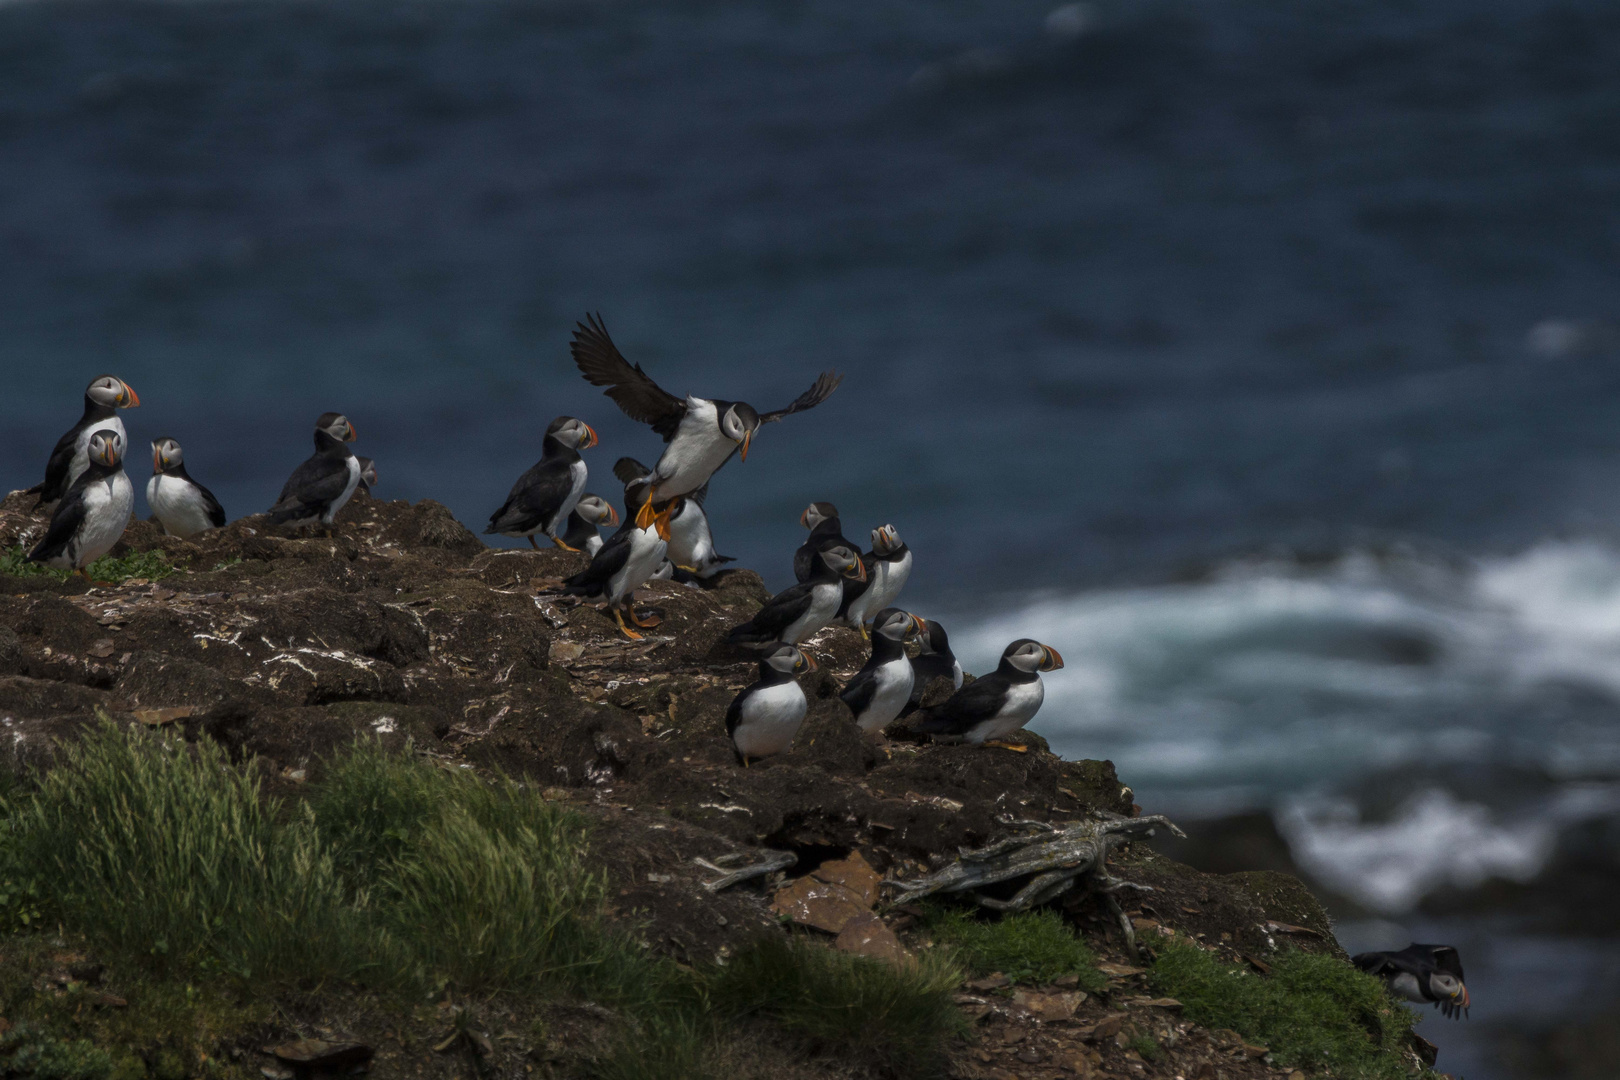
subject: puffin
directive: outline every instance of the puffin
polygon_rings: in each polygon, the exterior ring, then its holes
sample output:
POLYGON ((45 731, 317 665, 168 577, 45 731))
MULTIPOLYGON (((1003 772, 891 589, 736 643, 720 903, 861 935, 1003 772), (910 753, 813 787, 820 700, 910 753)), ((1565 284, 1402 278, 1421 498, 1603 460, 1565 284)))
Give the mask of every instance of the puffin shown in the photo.
POLYGON ((951 650, 945 628, 936 620, 927 620, 925 631, 918 636, 919 654, 911 659, 915 678, 911 696, 901 715, 906 716, 918 709, 929 685, 938 678, 950 679, 954 690, 960 690, 964 680, 962 668, 951 650))
POLYGON ((664 562, 669 533, 668 520, 673 507, 665 503, 655 514, 652 523, 646 527, 637 525, 634 518, 636 508, 644 504, 646 484, 638 480, 625 488, 626 516, 623 523, 595 554, 586 569, 565 580, 560 593, 605 602, 611 607, 618 626, 627 638, 640 641, 642 636, 625 624, 627 610, 631 621, 641 628, 651 628, 661 621, 657 616, 639 620, 629 603, 633 591, 652 579, 664 562))
POLYGON ((567 519, 567 527, 561 538, 565 546, 594 556, 604 544, 597 528, 602 525, 617 526, 619 522, 618 512, 607 501, 596 495, 587 493, 581 496, 567 519))
POLYGON ((842 546, 858 551, 858 546, 843 537, 837 509, 831 502, 812 502, 801 515, 800 524, 811 531, 809 537, 794 553, 793 566, 796 581, 806 582, 817 567, 815 557, 818 551, 835 546, 842 546))
POLYGON ((115 410, 140 406, 140 400, 134 389, 115 376, 102 374, 90 382, 84 393, 84 411, 81 419, 58 440, 48 460, 43 482, 28 489, 26 493, 36 495, 35 509, 61 499, 89 464, 88 448, 90 436, 97 430, 112 430, 119 437, 120 455, 128 440, 124 427, 115 410))
POLYGON ((977 680, 960 689, 941 705, 921 711, 922 720, 917 729, 940 741, 963 742, 975 745, 993 745, 1024 752, 1028 747, 1001 742, 1003 738, 1025 726, 1039 709, 1044 697, 1044 689, 1039 672, 1063 668, 1063 660, 1056 650, 1031 639, 1019 639, 1006 646, 996 671, 977 680))
POLYGON ((580 550, 565 542, 559 535, 583 492, 589 470, 578 452, 596 445, 598 436, 589 425, 572 416, 558 416, 549 426, 543 439, 542 458, 516 481, 502 506, 492 514, 484 535, 496 534, 527 538, 536 549, 535 534, 544 532, 557 546, 570 551, 580 550))
POLYGON ((912 555, 893 525, 887 524, 871 531, 873 549, 863 557, 868 573, 868 581, 864 590, 846 586, 845 602, 839 616, 866 635, 866 626, 873 621, 874 614, 892 605, 905 585, 912 568, 912 555))
POLYGON ((793 645, 785 642, 773 642, 768 645, 760 658, 758 666, 759 679, 738 693, 726 711, 726 728, 739 761, 746 768, 751 761, 781 753, 790 746, 807 713, 807 698, 795 678, 800 672, 817 670, 813 659, 793 645))
POLYGON ((751 648, 765 648, 779 641, 796 645, 827 625, 835 615, 840 604, 844 578, 865 579, 865 570, 858 554, 849 547, 835 546, 818 553, 815 571, 808 581, 796 584, 773 597, 748 621, 732 629, 728 637, 730 643, 751 648))
POLYGON ((218 500, 208 489, 191 478, 186 470, 181 445, 171 437, 161 437, 152 441, 153 461, 153 474, 146 488, 146 501, 167 535, 185 538, 209 529, 223 527, 227 515, 218 500))
POLYGON ((360 481, 361 469, 359 462, 345 444, 356 439, 356 430, 346 417, 339 413, 326 412, 317 419, 314 435, 315 453, 294 470, 268 514, 270 524, 297 527, 320 525, 326 528, 329 534, 334 517, 355 491, 360 481))
POLYGON ((122 467, 123 440, 117 431, 102 428, 89 435, 87 450, 88 465, 58 502, 44 539, 29 552, 26 560, 54 568, 71 570, 90 581, 86 567, 109 552, 120 539, 134 511, 134 488, 122 467))
POLYGON ((360 477, 357 490, 369 496, 371 495, 371 489, 378 483, 378 476, 375 463, 371 457, 357 456, 360 469, 360 477))
POLYGON ((880 735, 886 726, 898 717, 911 696, 914 680, 912 662, 905 650, 904 641, 926 630, 925 621, 900 609, 890 607, 878 612, 873 622, 871 656, 864 666, 848 682, 838 696, 850 708, 861 731, 869 735, 880 735))
MULTIPOLYGON (((734 557, 720 555, 716 552, 705 506, 708 488, 707 483, 679 503, 671 513, 669 524, 670 533, 667 557, 670 567, 667 573, 661 570, 659 575, 687 582, 692 580, 705 581, 717 574, 723 564, 735 561, 734 557)), ((634 458, 624 457, 615 463, 614 472, 620 480, 628 483, 646 476, 651 470, 634 458)))
POLYGON ((654 468, 641 479, 647 480, 646 501, 637 513, 645 527, 655 513, 654 508, 678 497, 689 496, 708 483, 713 474, 737 452, 745 462, 751 441, 759 426, 817 406, 838 387, 842 377, 831 371, 823 372, 809 389, 783 409, 761 413, 745 402, 702 398, 690 395, 682 399, 662 389, 637 365, 633 366, 616 350, 599 313, 576 325, 570 348, 572 357, 586 380, 593 385, 609 387, 604 392, 632 419, 649 425, 668 444, 654 468))
POLYGON ((1451 946, 1412 943, 1400 951, 1370 952, 1358 954, 1351 958, 1356 967, 1367 973, 1383 978, 1394 993, 1408 1001, 1435 1004, 1447 1018, 1466 1016, 1470 1005, 1470 996, 1465 984, 1463 969, 1457 949, 1451 946))

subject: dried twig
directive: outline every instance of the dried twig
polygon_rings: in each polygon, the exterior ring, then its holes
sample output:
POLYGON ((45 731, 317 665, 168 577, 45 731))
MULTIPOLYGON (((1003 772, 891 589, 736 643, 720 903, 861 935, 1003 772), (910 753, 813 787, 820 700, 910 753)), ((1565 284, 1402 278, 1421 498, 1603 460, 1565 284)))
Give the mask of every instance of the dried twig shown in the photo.
POLYGON ((743 881, 762 876, 793 866, 797 861, 796 853, 788 851, 768 851, 763 860, 729 871, 727 867, 752 856, 752 852, 740 852, 717 857, 713 862, 700 858, 693 860, 701 867, 722 874, 721 878, 705 883, 703 887, 711 893, 716 893, 743 881))

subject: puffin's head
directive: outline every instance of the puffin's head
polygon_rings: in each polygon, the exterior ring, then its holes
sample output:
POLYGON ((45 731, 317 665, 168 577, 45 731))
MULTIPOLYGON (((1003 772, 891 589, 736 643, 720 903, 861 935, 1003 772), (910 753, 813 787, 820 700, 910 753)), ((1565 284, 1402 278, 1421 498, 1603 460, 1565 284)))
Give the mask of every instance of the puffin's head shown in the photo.
POLYGON ((865 567, 858 553, 843 545, 835 545, 820 552, 821 557, 828 566, 844 577, 860 581, 867 581, 867 575, 865 567))
POLYGON ((560 416, 549 425, 546 433, 548 437, 555 438, 564 445, 578 451, 595 446, 598 441, 595 431, 581 420, 568 416, 560 416))
POLYGON ((1030 673, 1038 671, 1050 671, 1062 668, 1065 664, 1057 651, 1031 639, 1020 639, 1010 644, 1004 651, 1002 659, 1022 671, 1030 673))
POLYGON ((162 474, 173 468, 180 466, 183 462, 183 456, 180 444, 171 437, 161 437, 152 441, 151 445, 153 452, 153 471, 158 474, 162 474))
POLYGON ((93 380, 86 389, 86 396, 100 405, 111 408, 138 407, 141 403, 134 389, 120 379, 111 375, 102 375, 93 380))
POLYGON ((743 402, 731 403, 719 419, 720 427, 723 434, 740 445, 740 457, 745 462, 753 433, 760 427, 760 419, 753 407, 743 402))
POLYGON ((316 429, 324 432, 342 442, 350 442, 355 440, 357 433, 354 427, 344 415, 334 412, 328 412, 323 414, 317 419, 316 429))
POLYGON ((760 659, 763 664, 781 673, 797 675, 804 672, 817 670, 817 665, 811 657, 793 645, 783 642, 778 642, 768 647, 760 659))
POLYGON ((881 556, 887 556, 898 550, 903 544, 895 527, 889 523, 872 530, 871 535, 874 553, 881 556))
POLYGON ((606 525, 615 526, 620 522, 617 511, 603 499, 593 494, 585 494, 576 505, 576 510, 585 521, 597 526, 606 525))
POLYGON ((369 489, 376 486, 378 482, 378 474, 374 460, 368 457, 358 457, 357 462, 360 469, 360 482, 369 489))
POLYGON ((120 465, 123 448, 122 439, 116 432, 108 430, 100 430, 93 433, 88 443, 88 456, 91 461, 110 467, 120 465))
POLYGON ((813 530, 824 521, 838 517, 838 512, 834 504, 827 502, 812 502, 801 515, 800 521, 805 528, 813 530))
POLYGON ((1430 991, 1446 1016, 1454 1016, 1457 1012, 1467 1010, 1470 1006, 1470 999, 1466 986, 1460 978, 1450 972, 1433 972, 1429 979, 1430 991))
POLYGON ((895 641, 901 641, 927 631, 927 622, 903 610, 890 607, 882 610, 876 615, 873 625, 873 633, 895 641))

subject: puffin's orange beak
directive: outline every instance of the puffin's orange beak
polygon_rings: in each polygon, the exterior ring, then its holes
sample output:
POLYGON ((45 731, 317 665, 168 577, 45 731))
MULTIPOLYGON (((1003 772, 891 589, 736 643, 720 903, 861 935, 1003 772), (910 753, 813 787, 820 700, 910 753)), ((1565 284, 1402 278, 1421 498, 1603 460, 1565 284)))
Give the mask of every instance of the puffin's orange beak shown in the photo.
POLYGON ((749 431, 745 435, 744 439, 741 444, 740 455, 742 461, 746 462, 753 432, 749 431))
POLYGON ((863 582, 867 581, 867 573, 864 562, 857 556, 853 574, 846 574, 846 576, 852 576, 856 580, 863 582))
POLYGON ((925 620, 912 614, 913 624, 913 634, 926 634, 928 631, 928 625, 925 620))
POLYGON ((809 654, 801 651, 800 655, 805 662, 806 666, 809 671, 814 671, 818 670, 818 666, 813 657, 809 654))
POLYGON ((153 447, 153 469, 154 473, 161 472, 162 464, 160 448, 153 447))
POLYGON ((1045 655, 1045 660, 1041 666, 1041 670, 1048 671, 1064 668, 1064 662, 1060 654, 1054 649, 1043 645, 1042 648, 1045 655))
POLYGON ((357 430, 351 421, 347 426, 348 427, 347 434, 344 441, 355 441, 357 438, 357 430))
POLYGON ((608 525, 617 526, 620 520, 616 510, 610 505, 607 506, 608 518, 608 525))
POLYGON ((1470 996, 1465 984, 1463 985, 1461 994, 1462 998, 1462 1005, 1465 1010, 1470 1007, 1470 996))
POLYGON ((801 513, 800 522, 803 527, 808 528, 810 527, 808 521, 809 507, 803 512, 801 513))
POLYGON ((140 400, 135 390, 128 383, 123 383, 124 395, 124 399, 122 402, 122 407, 138 407, 140 404, 140 400))
POLYGON ((588 425, 584 425, 586 433, 586 439, 580 448, 589 448, 595 446, 599 440, 596 432, 588 425))

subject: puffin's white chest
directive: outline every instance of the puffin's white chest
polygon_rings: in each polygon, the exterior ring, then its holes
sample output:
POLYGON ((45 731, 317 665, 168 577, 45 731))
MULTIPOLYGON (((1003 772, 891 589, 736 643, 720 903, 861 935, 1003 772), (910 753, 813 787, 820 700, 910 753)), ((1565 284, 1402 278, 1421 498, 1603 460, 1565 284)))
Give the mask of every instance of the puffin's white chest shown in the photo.
POLYGON ((74 445, 74 452, 69 466, 68 485, 71 486, 89 467, 88 449, 91 438, 97 431, 110 431, 116 433, 121 454, 127 447, 127 435, 121 419, 116 416, 95 422, 79 432, 74 445))
POLYGON ((557 538, 566 529, 569 516, 575 508, 586 486, 588 475, 588 468, 583 459, 570 464, 570 490, 549 522, 543 526, 547 535, 557 538))
POLYGON ((89 485, 84 490, 85 516, 69 546, 72 568, 84 568, 110 551, 121 537, 131 517, 134 500, 133 486, 122 469, 103 480, 89 485))
POLYGON ((842 582, 818 583, 812 587, 810 604, 806 612, 784 630, 782 640, 792 644, 798 644, 828 624, 836 614, 842 598, 842 582))
POLYGON ((882 665, 875 670, 876 689, 871 701, 866 709, 856 720, 863 731, 870 733, 880 731, 895 719, 908 701, 914 684, 914 673, 909 658, 903 656, 882 665))
POLYGON ((149 481, 146 490, 146 500, 167 534, 185 538, 212 527, 207 505, 194 485, 176 477, 155 473, 149 481))
POLYGON ((658 498, 663 499, 692 493, 702 486, 739 446, 721 431, 717 411, 712 401, 688 396, 687 408, 674 438, 666 448, 656 467, 658 498))
POLYGON ((668 557, 672 563, 695 570, 701 570, 712 560, 714 553, 712 539, 705 512, 694 502, 686 501, 671 518, 668 557))
POLYGON ((633 530, 631 538, 630 551, 620 572, 611 579, 610 600, 615 603, 622 601, 629 593, 652 578, 664 559, 668 544, 658 535, 655 527, 633 530))
POLYGON ((1033 681, 1011 684, 1001 707, 995 715, 974 726, 966 736, 966 742, 979 743, 992 739, 999 739, 1023 727, 1038 711, 1044 699, 1044 685, 1038 676, 1033 681))
POLYGON ((748 694, 742 702, 738 722, 732 733, 733 742, 739 752, 750 759, 769 756, 788 750, 807 713, 807 702, 802 690, 795 681, 760 688, 748 694))
POLYGON ((1400 972, 1390 983, 1391 989, 1398 995, 1410 1001, 1417 1002, 1423 1002, 1427 1001, 1422 992, 1417 977, 1409 972, 1400 972))

